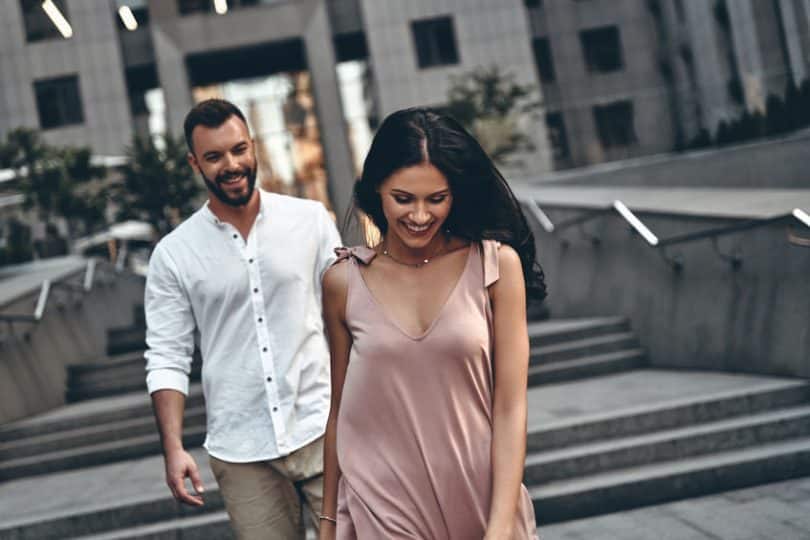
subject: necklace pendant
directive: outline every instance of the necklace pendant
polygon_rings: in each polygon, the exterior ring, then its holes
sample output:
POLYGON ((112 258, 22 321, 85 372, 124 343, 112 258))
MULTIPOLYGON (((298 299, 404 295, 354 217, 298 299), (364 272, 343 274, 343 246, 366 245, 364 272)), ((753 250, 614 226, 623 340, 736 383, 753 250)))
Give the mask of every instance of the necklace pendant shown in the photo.
POLYGON ((429 259, 424 259, 423 262, 423 264, 427 264, 429 261, 429 259))

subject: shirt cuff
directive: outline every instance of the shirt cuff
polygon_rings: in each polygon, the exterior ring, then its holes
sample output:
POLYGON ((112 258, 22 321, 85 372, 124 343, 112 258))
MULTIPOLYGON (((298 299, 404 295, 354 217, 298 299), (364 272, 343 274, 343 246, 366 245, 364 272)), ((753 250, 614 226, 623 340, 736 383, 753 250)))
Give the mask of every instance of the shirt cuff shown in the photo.
POLYGON ((156 391, 160 390, 169 389, 178 391, 187 396, 189 388, 189 377, 181 371, 165 368, 153 370, 148 372, 146 379, 147 388, 150 395, 156 391))

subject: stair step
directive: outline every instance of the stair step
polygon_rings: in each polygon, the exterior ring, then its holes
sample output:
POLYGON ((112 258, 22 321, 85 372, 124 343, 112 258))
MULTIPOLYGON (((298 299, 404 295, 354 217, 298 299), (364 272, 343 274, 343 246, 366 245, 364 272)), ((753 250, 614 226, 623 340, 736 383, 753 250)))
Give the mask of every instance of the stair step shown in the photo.
POLYGON ((645 360, 645 351, 641 349, 630 349, 573 359, 541 364, 530 367, 528 373, 528 386, 556 383, 609 374, 641 367, 645 360))
MULTIPOLYGON (((155 429, 151 434, 136 437, 53 452, 0 462, 0 480, 5 481, 24 477, 99 465, 109 463, 160 454, 162 450, 159 435, 155 429)), ((204 442, 206 432, 205 425, 184 429, 183 442, 185 447, 198 447, 204 442)))
POLYGON ((531 346, 545 346, 563 342, 588 338, 606 334, 629 332, 630 325, 627 319, 623 317, 606 317, 602 318, 561 320, 554 320, 539 322, 532 322, 528 324, 528 329, 531 346))
POLYGON ((670 462, 642 466, 552 483, 530 489, 538 522, 544 524, 580 518, 730 490, 803 476, 810 474, 810 437, 798 439, 670 462))
POLYGON ((229 540, 237 538, 230 525, 227 512, 219 511, 197 516, 173 519, 151 524, 138 526, 74 538, 73 540, 176 540, 180 538, 184 540, 229 540))
MULTIPOLYGON (((25 438, 21 438, 0 444, 0 467, 3 462, 38 455, 91 446, 113 441, 119 441, 156 433, 157 428, 152 414, 147 416, 98 424, 69 430, 64 430, 25 438)), ((205 427, 206 423, 205 408, 201 406, 185 409, 183 425, 185 429, 205 427)))
POLYGON ((549 452, 532 454, 527 457, 524 480, 527 485, 540 484, 590 474, 597 474, 611 470, 691 457, 794 438, 810 436, 810 405, 805 405, 688 427, 588 444, 549 452))
POLYGON ((196 508, 177 503, 168 493, 168 488, 160 494, 135 496, 124 502, 115 496, 101 505, 76 512, 64 512, 54 517, 30 518, 6 526, 0 525, 0 538, 19 540, 43 540, 82 539, 118 538, 117 534, 129 534, 135 530, 137 534, 119 538, 180 538, 186 539, 184 525, 190 527, 189 532, 198 533, 196 524, 209 523, 217 533, 206 536, 192 536, 192 538, 230 538, 230 536, 219 536, 221 518, 224 513, 224 504, 217 486, 214 482, 205 484, 204 506, 196 508), (147 527, 156 527, 155 533, 160 534, 169 529, 168 523, 174 525, 175 536, 150 536, 147 527), (183 535, 176 534, 179 528, 183 535))
POLYGON ((530 362, 532 366, 574 359, 580 357, 597 355, 624 350, 639 348, 638 340, 633 332, 624 332, 620 333, 609 334, 557 343, 550 345, 543 345, 532 348, 530 354, 530 362))
MULTIPOLYGON (((139 391, 124 395, 105 398, 67 405, 59 409, 26 419, 0 426, 0 442, 6 442, 92 426, 145 417, 151 418, 153 414, 150 399, 146 392, 139 391)), ((193 409, 204 405, 204 399, 200 384, 192 384, 189 389, 189 394, 186 399, 186 409, 193 409)))
MULTIPOLYGON (((529 453, 557 449, 574 445, 620 438, 726 419, 804 404, 810 400, 810 384, 800 380, 771 382, 755 388, 743 388, 637 405, 617 410, 582 415, 544 423, 538 427, 533 427, 535 420, 530 421, 527 444, 529 453)), ((587 390, 579 382, 560 385, 565 393, 574 395, 587 390)), ((536 392, 545 392, 544 388, 538 388, 536 392)), ((602 382, 602 378, 591 382, 602 382)))

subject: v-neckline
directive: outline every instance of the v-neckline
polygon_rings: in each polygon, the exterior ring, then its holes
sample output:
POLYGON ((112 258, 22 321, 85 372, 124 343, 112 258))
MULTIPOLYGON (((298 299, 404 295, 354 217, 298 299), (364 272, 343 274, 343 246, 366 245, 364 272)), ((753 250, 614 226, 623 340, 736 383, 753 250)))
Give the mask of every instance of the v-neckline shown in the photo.
POLYGON ((432 321, 428 326, 420 335, 416 336, 411 335, 389 312, 382 303, 376 298, 356 263, 355 269, 362 285, 372 302, 381 314, 382 318, 407 338, 413 341, 420 341, 428 337, 434 328, 443 317, 443 315, 451 301, 456 294, 468 271, 472 257, 473 250, 476 249, 476 243, 471 242, 469 246, 464 266, 454 285, 432 321))

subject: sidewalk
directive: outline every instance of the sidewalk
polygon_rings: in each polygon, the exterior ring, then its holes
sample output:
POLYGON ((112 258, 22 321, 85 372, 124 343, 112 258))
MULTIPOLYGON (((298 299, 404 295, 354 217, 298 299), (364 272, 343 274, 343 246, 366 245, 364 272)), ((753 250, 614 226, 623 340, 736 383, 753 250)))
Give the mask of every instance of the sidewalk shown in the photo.
POLYGON ((805 540, 810 538, 810 476, 800 479, 777 483, 629 511, 542 527, 540 532, 542 540, 719 540, 805 540))

